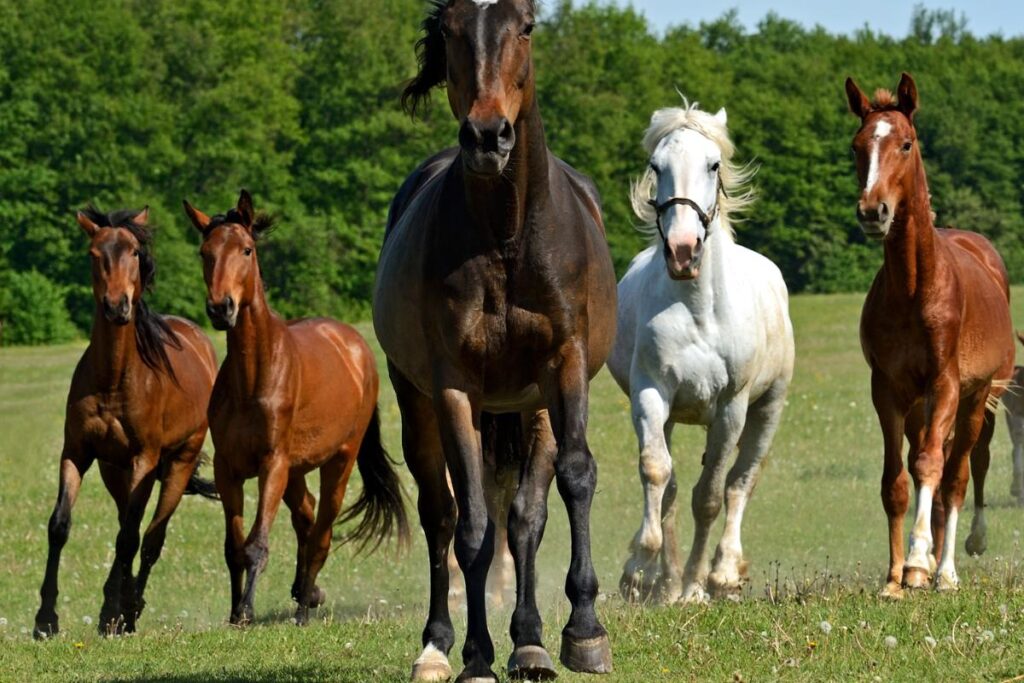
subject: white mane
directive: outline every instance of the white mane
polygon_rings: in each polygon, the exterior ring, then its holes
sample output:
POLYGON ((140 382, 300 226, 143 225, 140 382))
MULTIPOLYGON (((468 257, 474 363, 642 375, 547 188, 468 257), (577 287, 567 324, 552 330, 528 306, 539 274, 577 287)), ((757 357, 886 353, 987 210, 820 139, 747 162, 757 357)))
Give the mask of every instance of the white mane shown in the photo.
MULTIPOLYGON (((699 133, 713 142, 719 147, 721 154, 720 174, 723 192, 718 195, 720 225, 729 235, 733 236, 732 221, 742 220, 738 215, 751 206, 756 198, 755 190, 748 185, 758 169, 751 164, 739 165, 732 161, 735 149, 729 137, 726 125, 713 115, 698 109, 699 103, 690 104, 684 95, 682 107, 659 109, 652 115, 651 122, 644 135, 643 145, 648 155, 652 154, 662 139, 676 130, 689 129, 699 133)), ((642 222, 636 229, 652 239, 658 236, 656 228, 656 211, 647 201, 656 198, 657 175, 649 167, 640 178, 631 185, 630 199, 635 214, 642 222)))

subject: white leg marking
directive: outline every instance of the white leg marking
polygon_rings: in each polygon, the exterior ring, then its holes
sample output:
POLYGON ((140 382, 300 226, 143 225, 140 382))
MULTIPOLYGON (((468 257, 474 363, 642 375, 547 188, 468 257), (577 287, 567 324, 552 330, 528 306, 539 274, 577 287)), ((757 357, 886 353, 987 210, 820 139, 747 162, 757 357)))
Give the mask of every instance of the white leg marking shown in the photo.
POLYGON ((930 566, 928 555, 932 551, 933 541, 931 531, 931 514, 933 495, 932 489, 925 485, 918 491, 915 523, 910 536, 910 547, 905 566, 929 570, 930 566))
MULTIPOLYGON (((945 537, 942 556, 935 580, 935 587, 939 590, 950 590, 958 587, 959 582, 954 563, 956 544, 956 536, 958 516, 958 508, 948 509, 945 531, 945 537)), ((975 521, 984 514, 980 512, 975 516, 975 521)))

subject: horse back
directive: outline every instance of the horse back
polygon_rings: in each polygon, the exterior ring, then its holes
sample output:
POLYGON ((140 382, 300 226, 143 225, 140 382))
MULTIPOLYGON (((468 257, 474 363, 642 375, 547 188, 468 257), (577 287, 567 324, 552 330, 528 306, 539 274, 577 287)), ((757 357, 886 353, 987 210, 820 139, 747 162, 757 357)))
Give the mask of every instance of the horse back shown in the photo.
POLYGON ((361 334, 353 327, 330 318, 316 317, 290 321, 286 327, 296 358, 303 396, 299 404, 323 403, 326 408, 346 409, 341 406, 348 406, 353 410, 364 404, 375 405, 379 382, 373 352, 361 334))

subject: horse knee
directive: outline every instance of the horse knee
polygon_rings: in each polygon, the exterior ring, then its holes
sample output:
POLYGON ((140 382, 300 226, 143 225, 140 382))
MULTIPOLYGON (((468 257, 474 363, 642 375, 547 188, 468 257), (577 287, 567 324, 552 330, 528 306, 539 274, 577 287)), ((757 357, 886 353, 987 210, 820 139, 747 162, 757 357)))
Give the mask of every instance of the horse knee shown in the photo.
POLYGON ((906 470, 901 470, 897 475, 883 474, 881 486, 881 497, 884 509, 891 516, 905 514, 909 506, 909 497, 908 476, 906 470))
POLYGON ((590 500, 596 487, 597 471, 596 463, 588 448, 583 448, 569 449, 559 455, 555 463, 556 479, 560 494, 566 501, 581 501, 590 500))
POLYGON ((672 474, 672 467, 671 460, 661 448, 647 447, 642 452, 640 456, 640 473, 642 478, 646 483, 659 488, 666 486, 672 474))
POLYGON ((48 540, 50 545, 61 547, 67 542, 70 533, 71 521, 70 509, 68 510, 66 504, 63 502, 55 508, 49 520, 48 527, 48 540))
MULTIPOLYGON (((488 549, 484 546, 488 540, 487 530, 489 522, 486 511, 472 511, 468 514, 459 517, 455 531, 455 552, 460 566, 464 569, 464 573, 468 573, 478 565, 477 561, 481 553, 488 549)), ((490 542, 493 546, 493 534, 490 542)), ((491 551, 486 556, 490 557, 491 551)))
POLYGON ((691 510, 695 521, 701 524, 710 524, 716 519, 720 512, 723 502, 723 492, 710 490, 710 486, 702 485, 702 481, 697 483, 692 490, 691 505, 691 510))

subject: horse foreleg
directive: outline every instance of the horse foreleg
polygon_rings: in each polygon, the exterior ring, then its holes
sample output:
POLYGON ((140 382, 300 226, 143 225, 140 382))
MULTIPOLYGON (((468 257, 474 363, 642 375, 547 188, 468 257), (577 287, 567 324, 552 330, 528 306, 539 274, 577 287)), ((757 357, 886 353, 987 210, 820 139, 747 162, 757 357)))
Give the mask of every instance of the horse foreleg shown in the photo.
POLYGON ((747 573, 747 568, 742 549, 741 532, 743 514, 758 480, 762 463, 770 448, 781 417, 785 399, 787 382, 780 380, 776 385, 750 406, 745 426, 739 442, 739 453, 735 463, 728 473, 726 481, 725 502, 726 508, 724 534, 717 548, 712 572, 709 576, 709 587, 712 594, 729 596, 737 594, 747 573))
MULTIPOLYGON (((931 560, 934 549, 934 539, 931 527, 933 499, 942 481, 943 472, 946 466, 945 446, 957 415, 959 400, 959 379, 951 369, 936 378, 926 404, 930 408, 925 417, 926 424, 924 444, 920 452, 913 456, 914 477, 917 490, 915 523, 910 535, 909 549, 904 567, 903 585, 916 589, 925 586, 931 573, 931 560)), ((948 505, 945 513, 949 517, 948 505)))
POLYGON ((467 391, 449 386, 439 378, 434 401, 445 457, 451 477, 458 508, 455 536, 455 552, 466 583, 467 605, 467 634, 463 649, 464 670, 459 677, 463 679, 497 679, 491 668, 494 660, 494 650, 486 619, 486 578, 493 555, 494 526, 489 517, 483 482, 483 466, 479 430, 479 406, 467 391))
POLYGON ((48 524, 48 553, 44 579, 40 590, 41 604, 35 618, 33 636, 37 639, 47 638, 59 632, 58 616, 55 609, 58 592, 58 575, 61 552, 69 537, 71 524, 71 512, 79 492, 82 478, 92 462, 93 458, 71 453, 66 447, 61 458, 57 499, 48 524))
POLYGON ((304 474, 296 472, 290 475, 283 499, 291 514, 291 521, 296 538, 297 545, 295 575, 291 590, 291 598, 301 604, 303 588, 302 584, 307 565, 308 545, 310 534, 314 524, 316 499, 308 489, 304 474))
MULTIPOLYGON (((882 597, 898 599, 903 596, 901 584, 904 570, 904 539, 903 534, 904 520, 909 504, 909 476, 903 461, 902 450, 906 421, 903 413, 894 402, 892 392, 878 371, 872 373, 872 399, 882 432, 884 453, 880 495, 887 518, 890 556, 889 568, 885 584, 880 593, 882 597)), ((916 439, 912 438, 910 443, 913 449, 916 439)))
POLYGON ((556 675, 551 657, 543 647, 542 624, 536 601, 536 557, 546 524, 550 484, 555 475, 555 462, 557 450, 547 411, 538 411, 530 418, 527 459, 523 466, 519 485, 511 505, 508 518, 508 541, 515 567, 516 583, 516 606, 512 614, 510 632, 514 645, 507 667, 509 677, 533 680, 546 680, 556 675))
POLYGON ((686 602, 700 602, 708 599, 707 580, 710 569, 707 546, 711 528, 722 507, 728 462, 736 447, 745 425, 748 404, 746 394, 732 398, 719 407, 714 421, 709 430, 701 475, 692 492, 691 508, 694 520, 694 538, 692 547, 684 569, 682 599, 686 602))
POLYGON ((619 584, 621 595, 628 600, 643 600, 654 599, 660 602, 674 602, 680 595, 679 577, 662 577, 660 559, 663 548, 663 503, 667 488, 672 481, 673 465, 665 434, 665 427, 669 419, 669 401, 655 388, 641 378, 635 378, 632 385, 642 387, 632 398, 634 428, 640 445, 639 474, 644 491, 644 510, 642 523, 631 544, 631 555, 625 564, 619 584))
POLYGON ((545 375, 542 387, 558 448, 555 469, 557 486, 568 513, 571 542, 571 559, 565 586, 572 608, 569 619, 562 632, 561 661, 570 670, 591 673, 606 673, 612 670, 611 648, 606 630, 597 617, 594 604, 598 591, 598 580, 592 563, 590 532, 590 512, 597 481, 597 466, 586 440, 588 413, 588 383, 586 350, 581 341, 566 343, 545 375))
POLYGON ((259 494, 256 517, 252 528, 245 542, 241 553, 246 572, 246 580, 241 602, 240 618, 243 623, 251 623, 254 618, 254 597, 257 580, 265 568, 269 557, 269 533, 275 519, 289 479, 288 457, 280 453, 272 453, 266 457, 259 471, 259 494))
POLYGON ((417 484, 419 517, 426 541, 429 563, 430 585, 428 618, 422 634, 423 651, 413 664, 411 677, 415 681, 446 681, 453 675, 447 656, 454 643, 455 636, 448 605, 449 574, 448 557, 456 519, 454 500, 446 479, 446 468, 436 417, 430 400, 413 386, 389 363, 389 373, 394 387, 402 418, 402 441, 404 458, 417 484))
POLYGON ((98 628, 101 635, 114 635, 134 632, 136 619, 136 591, 133 570, 134 559, 139 550, 141 522, 155 482, 159 460, 159 451, 139 454, 133 460, 128 487, 128 499, 120 517, 120 526, 115 545, 115 557, 107 580, 104 585, 104 603, 101 609, 98 628))

